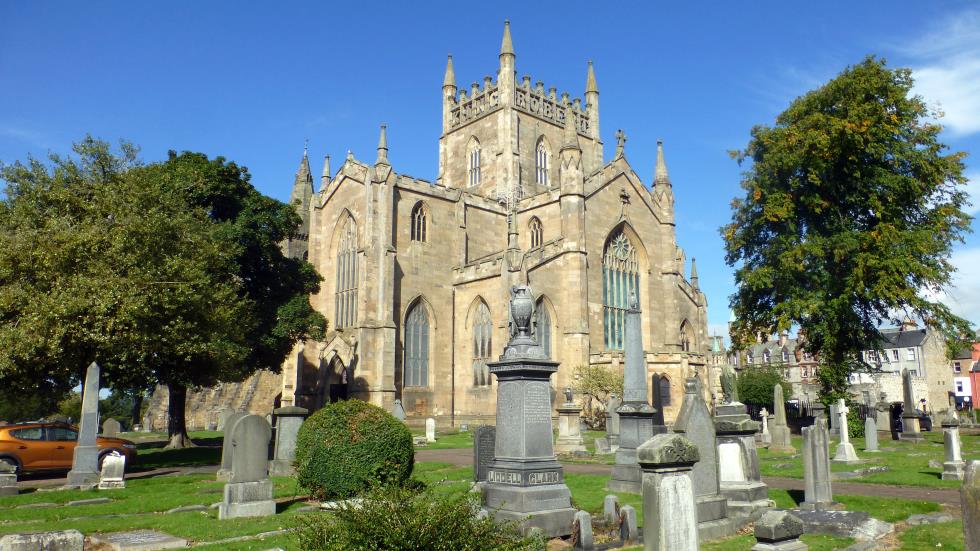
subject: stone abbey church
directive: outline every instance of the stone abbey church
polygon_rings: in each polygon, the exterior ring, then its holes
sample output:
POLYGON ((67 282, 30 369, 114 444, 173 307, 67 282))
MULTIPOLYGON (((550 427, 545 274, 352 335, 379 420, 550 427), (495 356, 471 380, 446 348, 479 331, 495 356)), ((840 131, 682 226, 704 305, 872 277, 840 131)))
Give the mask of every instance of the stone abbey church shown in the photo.
MULTIPOLYGON (((631 292, 639 297, 648 372, 670 421, 683 399, 683 379, 695 371, 715 382, 707 362, 706 296, 700 291, 693 261, 689 280, 685 275, 685 255, 676 242, 672 185, 659 142, 652 182, 645 183, 625 157, 623 132, 609 161, 600 134, 600 93, 591 61, 586 70, 584 98, 572 98, 518 73, 509 25, 505 24, 496 78, 458 88, 450 56, 441 89, 442 121, 437 178, 430 182, 397 172, 388 159, 388 142, 382 126, 376 159, 362 162, 349 154, 335 174, 325 161, 317 192, 306 153, 296 174, 291 199, 303 217, 303 235, 283 245, 289 255, 307 258, 325 278, 320 291, 310 299, 331 324, 324 342, 302 342, 285 362, 277 405, 298 405, 314 410, 335 399, 359 398, 391 410, 399 398, 411 423, 433 416, 441 427, 494 420, 497 386, 486 365, 497 358, 508 340, 507 305, 512 285, 528 283, 536 296, 535 334, 552 358, 562 363, 553 382, 556 392, 571 384, 576 366, 590 364, 622 369, 625 308, 631 292)), ((252 406, 231 404, 234 409, 256 409, 252 406)))

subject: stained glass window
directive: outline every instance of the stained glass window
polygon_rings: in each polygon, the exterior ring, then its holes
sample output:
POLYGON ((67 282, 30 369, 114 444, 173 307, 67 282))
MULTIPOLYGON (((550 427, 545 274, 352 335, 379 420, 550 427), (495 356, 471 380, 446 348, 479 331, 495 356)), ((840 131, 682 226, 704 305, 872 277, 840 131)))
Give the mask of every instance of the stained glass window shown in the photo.
POLYGON ((624 350, 624 334, 625 316, 631 293, 635 293, 638 302, 639 300, 639 268, 636 249, 624 233, 620 230, 608 240, 603 255, 603 279, 602 283, 603 297, 603 319, 605 348, 613 350, 624 350))
POLYGON ((404 353, 405 358, 404 365, 404 386, 428 386, 429 330, 429 321, 427 311, 421 303, 416 303, 406 318, 404 353))
POLYGON ((342 230, 337 255, 336 272, 335 315, 334 323, 337 330, 352 326, 356 323, 357 301, 357 279, 358 275, 357 256, 357 236, 356 223, 352 217, 348 217, 342 230))

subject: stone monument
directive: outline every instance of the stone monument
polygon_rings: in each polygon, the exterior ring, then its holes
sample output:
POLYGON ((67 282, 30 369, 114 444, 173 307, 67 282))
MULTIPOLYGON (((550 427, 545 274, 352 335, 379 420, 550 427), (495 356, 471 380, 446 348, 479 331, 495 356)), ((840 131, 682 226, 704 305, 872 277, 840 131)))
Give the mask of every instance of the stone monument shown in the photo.
POLYGON ((107 437, 118 437, 121 431, 121 426, 119 422, 113 418, 108 418, 103 422, 102 427, 102 436, 107 437))
POLYGON ((685 395, 676 419, 672 427, 674 433, 682 434, 697 447, 700 459, 693 467, 692 476, 697 512, 699 535, 702 540, 710 540, 732 534, 736 528, 733 521, 729 519, 727 498, 720 493, 715 427, 709 410, 704 400, 699 379, 693 377, 685 380, 685 395))
POLYGON ((426 419, 425 424, 425 436, 428 443, 436 442, 436 424, 435 419, 430 417, 426 419))
POLYGON ((77 444, 74 449, 72 469, 67 476, 66 488, 87 488, 94 487, 99 481, 98 463, 98 448, 96 440, 99 427, 99 406, 100 368, 96 362, 92 362, 88 367, 83 389, 81 416, 77 444))
POLYGON ((965 551, 980 551, 980 461, 972 460, 967 463, 964 472, 963 484, 960 489, 964 531, 965 551))
POLYGON ((805 501, 800 504, 800 508, 806 510, 827 510, 833 505, 829 455, 829 433, 822 409, 814 408, 818 412, 813 425, 802 429, 803 437, 803 458, 805 489, 805 501))
POLYGON ((489 372, 498 378, 494 459, 489 468, 484 493, 484 503, 496 520, 520 522, 525 531, 538 528, 546 537, 566 536, 571 534, 576 509, 572 508, 570 491, 564 482, 563 469, 556 459, 552 444, 551 395, 550 376, 557 371, 559 363, 549 359, 530 333, 534 310, 534 301, 529 286, 513 286, 511 291, 509 324, 510 340, 499 360, 488 364, 489 372))
POLYGON ((307 409, 295 406, 285 406, 274 410, 276 425, 273 458, 269 463, 270 475, 281 476, 289 476, 295 473, 294 465, 296 454, 296 442, 299 429, 309 413, 307 409))
POLYGON ((16 467, 6 462, 0 462, 0 496, 4 496, 17 495, 19 491, 18 489, 16 467))
POLYGON ((773 422, 769 429, 770 430, 771 440, 769 447, 770 452, 795 454, 797 450, 792 444, 790 430, 788 426, 786 416, 784 395, 782 385, 776 384, 773 389, 774 399, 774 417, 773 422))
POLYGON ((644 551, 699 551, 698 519, 692 468, 700 459, 698 448, 694 443, 679 434, 661 433, 654 436, 637 448, 637 460, 642 470, 643 515, 644 519, 643 529, 644 551))
POLYGON ((890 423, 890 415, 891 405, 887 400, 887 394, 884 392, 880 392, 878 401, 874 405, 874 416, 877 427, 877 431, 882 432, 892 432, 892 427, 890 423))
POLYGON ((950 404, 946 415, 941 424, 943 430, 944 446, 944 450, 945 454, 944 458, 942 480, 963 480, 964 476, 964 462, 962 458, 961 447, 961 442, 959 432, 959 422, 956 412, 954 398, 950 396, 950 404))
POLYGON ((225 484, 223 500, 219 505, 218 512, 219 519, 226 519, 244 517, 268 516, 276 513, 276 505, 273 498, 274 484, 269 480, 268 465, 268 452, 271 435, 271 427, 263 417, 256 415, 246 415, 233 424, 231 435, 231 451, 232 459, 230 481, 225 484))
POLYGON ((571 388, 566 388, 565 393, 565 402, 557 408, 559 415, 559 430, 557 440, 554 449, 556 453, 564 453, 587 452, 583 442, 581 431, 580 415, 582 408, 574 403, 571 388))
POLYGON ((403 406, 401 399, 395 399, 394 402, 392 414, 395 418, 401 421, 405 421, 406 417, 406 413, 403 406))
POLYGON ((771 507, 767 485, 762 482, 757 449, 755 443, 755 435, 760 427, 760 423, 752 420, 748 414, 746 406, 738 400, 737 385, 737 378, 731 366, 726 366, 722 379, 725 403, 717 406, 714 419, 721 494, 727 498, 729 517, 755 518, 771 507))
POLYGON ((758 441, 763 447, 767 447, 771 442, 771 434, 769 430, 769 413, 766 408, 762 408, 760 412, 761 431, 758 435, 758 441))
POLYGON ((611 451, 615 452, 619 445, 620 423, 620 419, 617 410, 622 405, 622 401, 616 393, 611 393, 606 404, 606 432, 611 451))
POLYGON ((473 433, 473 453, 474 457, 473 462, 474 478, 476 482, 485 482, 487 479, 487 473, 494 458, 496 434, 496 428, 492 425, 482 425, 477 427, 473 433))
POLYGON ((902 422, 903 428, 899 438, 902 440, 908 440, 914 442, 921 442, 923 439, 920 431, 919 418, 915 408, 915 402, 913 396, 912 377, 911 372, 907 369, 903 369, 902 377, 903 383, 903 403, 902 422))
POLYGON ((230 426, 228 426, 228 420, 236 411, 228 407, 225 407, 218 411, 218 417, 217 430, 222 431, 227 428, 230 432, 230 426))
POLYGON ((864 452, 879 452, 878 435, 878 425, 877 421, 874 417, 868 416, 865 421, 865 445, 864 452))
POLYGON ((114 451, 104 456, 98 486, 98 490, 119 489, 125 488, 125 482, 124 477, 126 461, 126 456, 114 451))
POLYGON ((233 433, 235 423, 247 415, 241 412, 233 412, 226 417, 223 426, 223 434, 221 463, 219 469, 216 474, 216 480, 221 481, 227 481, 231 476, 232 461, 231 444, 231 436, 233 433))
POLYGON ((804 533, 804 524, 802 520, 788 511, 780 510, 766 512, 755 524, 754 533, 757 543, 749 551, 808 551, 808 546, 800 541, 799 537, 804 533))
POLYGON ((861 462, 849 440, 849 428, 847 416, 850 410, 844 399, 839 399, 836 410, 837 412, 840 440, 833 461, 837 463, 852 464, 861 462))
POLYGON ((634 493, 641 493, 641 473, 636 457, 637 447, 656 434, 666 433, 666 427, 662 425, 655 425, 655 409, 648 404, 647 370, 642 341, 641 315, 635 293, 630 293, 629 306, 625 314, 624 387, 623 403, 616 411, 619 415, 619 447, 616 453, 616 462, 607 488, 613 491, 622 491, 634 493))

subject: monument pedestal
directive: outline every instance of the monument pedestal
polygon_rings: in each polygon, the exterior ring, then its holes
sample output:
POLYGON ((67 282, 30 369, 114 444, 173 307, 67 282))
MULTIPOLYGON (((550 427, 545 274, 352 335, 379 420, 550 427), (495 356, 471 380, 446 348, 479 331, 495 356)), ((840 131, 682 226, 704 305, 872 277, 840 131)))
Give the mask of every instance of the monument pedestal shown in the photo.
POLYGON ((587 452, 581 434, 581 430, 580 415, 582 408, 577 406, 573 403, 566 403, 557 408, 559 415, 559 434, 554 449, 555 453, 565 453, 569 454, 577 452, 587 452))
MULTIPOLYGON (((944 438, 944 458, 942 480, 963 480, 965 464, 962 457, 960 436, 959 433, 959 423, 955 415, 955 413, 949 413, 942 423, 944 438)), ((955 409, 950 409, 951 412, 955 411, 955 409)))
POLYGON ((232 483, 225 484, 223 501, 219 506, 218 518, 223 519, 246 517, 268 516, 276 514, 276 504, 273 498, 274 484, 270 479, 261 481, 232 483))
POLYGON ((768 487, 761 480, 761 474, 755 440, 755 435, 761 424, 751 419, 744 404, 737 402, 717 406, 714 420, 718 452, 720 492, 727 500, 728 517, 757 518, 773 507, 768 497, 768 487))
POLYGON ((94 487, 99 483, 100 475, 98 471, 98 446, 84 446, 78 445, 74 450, 72 470, 68 473, 65 488, 72 488, 85 489, 94 487))
POLYGON ((919 418, 917 415, 910 415, 902 414, 902 420, 903 430, 899 434, 899 440, 904 440, 916 443, 923 441, 923 437, 920 431, 919 418))
POLYGON ((853 446, 850 442, 840 442, 837 446, 835 455, 832 460, 834 463, 853 464, 861 463, 863 461, 859 459, 853 446))
POLYGON ((617 411, 620 421, 620 443, 616 453, 616 462, 613 468, 611 478, 607 484, 607 490, 619 492, 627 492, 637 494, 642 493, 642 474, 637 459, 637 448, 656 434, 666 433, 666 427, 662 425, 655 425, 655 408, 644 403, 625 403, 617 411))
POLYGON ((279 407, 273 411, 276 417, 276 428, 275 433, 274 456, 269 465, 270 475, 279 476, 291 476, 295 474, 294 466, 296 449, 296 440, 299 428, 309 413, 307 409, 294 406, 279 407))

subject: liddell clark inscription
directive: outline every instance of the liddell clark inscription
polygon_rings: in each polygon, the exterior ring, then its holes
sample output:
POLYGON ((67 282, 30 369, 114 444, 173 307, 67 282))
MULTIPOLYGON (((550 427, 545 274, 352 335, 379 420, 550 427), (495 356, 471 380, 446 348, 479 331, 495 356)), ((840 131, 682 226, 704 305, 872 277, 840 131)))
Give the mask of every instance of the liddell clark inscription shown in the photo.
MULTIPOLYGON (((487 477, 487 481, 492 483, 518 485, 522 485, 522 474, 518 472, 500 471, 490 470, 487 477)), ((527 485, 534 485, 557 484, 561 482, 560 474, 556 471, 528 472, 527 481, 527 485)))

